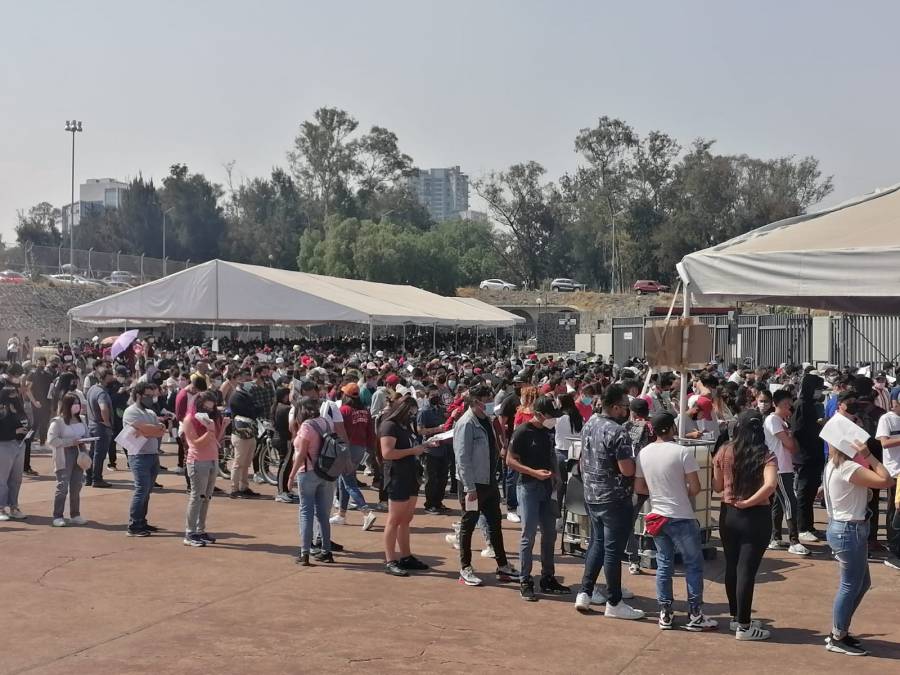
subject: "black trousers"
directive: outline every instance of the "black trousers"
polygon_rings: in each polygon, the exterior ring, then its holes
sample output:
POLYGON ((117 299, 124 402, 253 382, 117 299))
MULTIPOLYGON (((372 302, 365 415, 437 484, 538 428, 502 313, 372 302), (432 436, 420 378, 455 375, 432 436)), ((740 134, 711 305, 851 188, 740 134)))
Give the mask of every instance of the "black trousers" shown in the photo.
POLYGON ((730 614, 741 624, 749 624, 751 620, 751 611, 756 577, 760 563, 772 535, 772 522, 771 507, 766 505, 740 509, 722 503, 720 513, 719 528, 725 559, 725 587, 729 605, 730 614))
POLYGON ((775 494, 776 498, 771 510, 771 534, 773 539, 781 541, 782 519, 787 520, 790 544, 799 543, 798 535, 797 516, 798 505, 794 489, 794 473, 778 473, 778 486, 775 494))
POLYGON ((42 446, 46 443, 47 434, 51 415, 51 405, 49 400, 43 400, 40 408, 32 408, 33 422, 35 433, 34 439, 42 446))
POLYGON ((289 476, 292 469, 293 459, 293 454, 287 440, 276 436, 273 439, 273 443, 278 451, 281 460, 279 465, 278 478, 279 491, 283 493, 290 492, 290 485, 288 485, 289 476))
POLYGON ((799 532, 815 532, 814 507, 815 498, 822 481, 822 473, 824 469, 824 463, 815 462, 795 466, 795 491, 797 503, 797 528, 799 532))
POLYGON ((424 489, 425 497, 424 508, 439 507, 445 498, 450 466, 450 459, 445 450, 441 455, 426 454, 424 458, 426 479, 424 489))
POLYGON ((459 538, 460 564, 462 569, 471 565, 471 539, 480 515, 484 515, 487 525, 490 543, 495 553, 495 557, 498 568, 507 565, 507 559, 502 536, 501 523, 501 512, 500 508, 501 496, 497 485, 485 485, 475 484, 478 498, 478 511, 466 511, 465 506, 466 497, 462 484, 458 484, 458 494, 462 510, 459 538))

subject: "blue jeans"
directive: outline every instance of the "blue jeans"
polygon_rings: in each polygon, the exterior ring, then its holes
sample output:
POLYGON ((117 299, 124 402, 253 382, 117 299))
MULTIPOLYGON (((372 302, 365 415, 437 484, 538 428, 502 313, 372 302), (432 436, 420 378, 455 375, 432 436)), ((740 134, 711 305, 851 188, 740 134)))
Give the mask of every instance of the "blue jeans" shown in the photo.
POLYGON ((844 522, 831 520, 828 525, 826 534, 828 543, 840 566, 840 581, 833 605, 833 628, 843 634, 849 631, 853 615, 871 584, 867 558, 869 525, 868 521, 844 522))
POLYGON ((132 471, 134 480, 134 490, 129 513, 129 530, 138 531, 147 528, 147 516, 150 494, 159 472, 159 461, 157 452, 151 454, 142 454, 129 456, 129 465, 132 471))
POLYGON ((519 483, 517 488, 518 513, 521 518, 521 533, 519 555, 522 578, 530 577, 533 565, 533 548, 538 527, 541 531, 541 577, 551 576, 555 575, 554 554, 556 535, 555 526, 558 508, 556 504, 551 480, 540 481, 533 480, 526 483, 519 483))
POLYGON ((605 572, 608 602, 615 607, 621 600, 621 563, 628 537, 633 509, 630 495, 627 499, 603 504, 586 503, 591 526, 591 532, 589 544, 585 559, 585 567, 580 591, 592 595, 601 567, 605 572))
POLYGON ((701 548, 701 538, 699 525, 697 519, 670 519, 663 527, 659 535, 653 537, 657 552, 656 590, 659 607, 671 607, 673 600, 673 584, 674 562, 676 550, 681 553, 685 568, 685 575, 690 613, 695 616, 701 613, 703 601, 703 558, 701 548))
POLYGON ((517 487, 519 475, 516 471, 504 466, 503 469, 504 492, 507 509, 509 511, 516 511, 518 507, 517 492, 517 487))
POLYGON ((329 518, 334 492, 334 482, 323 480, 313 470, 299 473, 297 478, 299 499, 299 530, 301 542, 301 553, 309 553, 312 543, 314 518, 319 523, 322 539, 322 549, 327 552, 331 552, 330 527, 329 518))
POLYGON ((364 510, 368 508, 366 501, 358 485, 356 477, 356 471, 366 452, 366 447, 351 445, 349 449, 353 465, 352 470, 338 478, 337 484, 340 512, 346 512, 351 497, 359 510, 364 510))
POLYGON ((91 425, 89 431, 92 436, 97 436, 98 440, 94 442, 92 462, 92 468, 87 472, 86 480, 90 483, 103 480, 103 467, 108 458, 110 448, 113 436, 112 429, 103 425, 91 425))

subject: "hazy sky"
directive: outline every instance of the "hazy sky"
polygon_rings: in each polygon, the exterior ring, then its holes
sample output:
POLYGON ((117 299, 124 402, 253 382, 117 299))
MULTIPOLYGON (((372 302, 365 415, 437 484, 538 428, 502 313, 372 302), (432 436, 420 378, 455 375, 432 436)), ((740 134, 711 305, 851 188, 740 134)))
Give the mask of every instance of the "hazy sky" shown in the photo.
POLYGON ((323 105, 350 110, 364 128, 376 123, 397 132, 402 147, 421 167, 460 165, 472 177, 531 158, 544 164, 553 178, 574 166, 573 137, 603 114, 625 119, 640 132, 662 129, 686 144, 698 136, 718 139, 718 150, 765 157, 813 154, 836 180, 830 203, 900 181, 900 134, 897 127, 900 5, 895 2, 768 1, 758 2, 659 2, 428 0, 199 2, 195 0, 136 2, 3 0, 0 78, 0 235, 12 241, 16 212, 45 199, 58 206, 69 200, 71 136, 62 132, 66 118, 83 119, 85 130, 76 140, 76 184, 90 177, 163 177, 171 164, 179 161, 221 183, 225 180, 224 162, 236 161, 236 178, 267 174, 273 166, 282 165, 299 123, 323 105))

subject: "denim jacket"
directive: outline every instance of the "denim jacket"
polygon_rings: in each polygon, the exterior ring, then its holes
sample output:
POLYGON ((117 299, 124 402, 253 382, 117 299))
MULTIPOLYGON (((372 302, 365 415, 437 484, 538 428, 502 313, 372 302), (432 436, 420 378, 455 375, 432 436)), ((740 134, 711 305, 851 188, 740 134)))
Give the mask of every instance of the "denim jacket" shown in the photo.
POLYGON ((470 408, 460 418, 454 426, 453 444, 456 466, 457 476, 462 485, 465 492, 474 492, 476 484, 488 486, 491 482, 491 465, 490 446, 487 434, 481 422, 470 408))

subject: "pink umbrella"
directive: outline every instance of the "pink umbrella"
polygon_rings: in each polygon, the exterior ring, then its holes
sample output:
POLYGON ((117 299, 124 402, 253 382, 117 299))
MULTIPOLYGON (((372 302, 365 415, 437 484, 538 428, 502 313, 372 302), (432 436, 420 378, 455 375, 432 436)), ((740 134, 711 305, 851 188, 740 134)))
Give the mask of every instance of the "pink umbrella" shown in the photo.
POLYGON ((139 332, 138 330, 127 330, 115 339, 110 352, 111 359, 115 359, 120 354, 126 350, 134 341, 137 337, 139 332))

